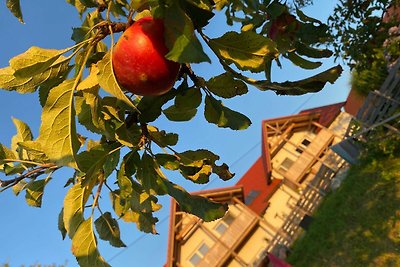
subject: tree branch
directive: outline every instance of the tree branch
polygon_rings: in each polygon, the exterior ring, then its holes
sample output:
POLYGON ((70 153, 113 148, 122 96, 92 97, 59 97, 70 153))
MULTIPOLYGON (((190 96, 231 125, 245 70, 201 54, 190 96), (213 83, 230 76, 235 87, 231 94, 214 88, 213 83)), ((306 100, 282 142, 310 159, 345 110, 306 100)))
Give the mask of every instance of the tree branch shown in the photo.
POLYGON ((45 173, 46 171, 51 169, 54 170, 58 169, 59 167, 51 163, 47 164, 43 164, 41 167, 35 168, 31 170, 26 173, 9 180, 1 180, 0 178, 0 188, 10 187, 15 185, 21 181, 26 178, 30 178, 34 179, 39 176, 45 173))

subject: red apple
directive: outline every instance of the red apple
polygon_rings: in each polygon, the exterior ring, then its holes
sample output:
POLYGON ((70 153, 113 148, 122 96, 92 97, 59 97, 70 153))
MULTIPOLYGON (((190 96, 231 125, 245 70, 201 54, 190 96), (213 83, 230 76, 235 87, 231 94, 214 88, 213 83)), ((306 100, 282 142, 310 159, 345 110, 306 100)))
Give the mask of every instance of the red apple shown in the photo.
POLYGON ((165 56, 168 52, 164 39, 164 25, 163 20, 150 17, 145 17, 135 22, 122 34, 114 48, 112 60, 114 73, 119 84, 126 90, 135 94, 144 96, 151 95, 161 95, 169 91, 174 84, 178 74, 180 64, 166 59, 165 56))
POLYGON ((268 34, 269 38, 273 40, 277 39, 281 36, 285 34, 287 34, 291 40, 295 35, 300 26, 301 25, 297 22, 296 17, 288 13, 284 13, 280 15, 276 18, 276 19, 272 21, 268 34))

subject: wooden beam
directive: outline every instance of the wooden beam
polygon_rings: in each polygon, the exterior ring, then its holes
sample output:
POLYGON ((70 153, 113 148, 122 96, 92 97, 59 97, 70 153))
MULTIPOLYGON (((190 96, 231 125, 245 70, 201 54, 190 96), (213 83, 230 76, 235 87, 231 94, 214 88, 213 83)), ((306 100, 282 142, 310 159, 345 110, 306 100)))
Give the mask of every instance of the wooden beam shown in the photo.
POLYGON ((221 264, 217 263, 216 262, 216 266, 224 266, 223 263, 232 255, 234 259, 235 259, 245 266, 248 264, 235 252, 235 250, 236 246, 234 246, 226 244, 219 239, 221 238, 218 237, 211 231, 206 227, 204 226, 202 222, 197 222, 197 223, 202 230, 217 243, 221 244, 223 246, 227 249, 227 254, 221 258, 220 259, 221 264))

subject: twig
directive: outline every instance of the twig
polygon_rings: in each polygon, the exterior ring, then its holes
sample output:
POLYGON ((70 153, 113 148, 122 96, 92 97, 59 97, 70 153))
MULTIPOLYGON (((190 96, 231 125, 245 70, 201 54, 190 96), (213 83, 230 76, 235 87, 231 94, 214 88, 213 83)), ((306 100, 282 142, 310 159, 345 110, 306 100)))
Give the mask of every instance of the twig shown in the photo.
POLYGON ((103 184, 104 184, 104 173, 100 173, 99 178, 99 183, 96 194, 94 198, 94 201, 92 205, 92 214, 94 213, 94 209, 97 205, 98 207, 98 199, 99 199, 103 184))
MULTIPOLYGON (((11 187, 15 185, 21 181, 26 178, 31 178, 33 179, 45 173, 46 171, 51 169, 54 170, 58 169, 59 167, 53 164, 47 164, 27 172, 28 173, 26 173, 14 178, 15 179, 5 180, 0 180, 0 188, 7 188, 11 187)), ((6 189, 2 190, 3 191, 6 189)))

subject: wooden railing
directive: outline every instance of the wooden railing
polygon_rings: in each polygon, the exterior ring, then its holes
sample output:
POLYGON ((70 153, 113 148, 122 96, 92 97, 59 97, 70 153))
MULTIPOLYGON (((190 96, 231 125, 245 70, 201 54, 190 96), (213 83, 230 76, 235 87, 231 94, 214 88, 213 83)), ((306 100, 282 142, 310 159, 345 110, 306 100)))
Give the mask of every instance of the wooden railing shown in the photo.
POLYGON ((246 209, 242 209, 240 214, 236 217, 232 223, 222 235, 218 237, 212 232, 206 230, 209 236, 214 239, 215 243, 206 254, 201 261, 198 266, 204 267, 215 266, 219 266, 229 257, 233 254, 235 254, 235 249, 250 230, 258 223, 258 219, 256 216, 246 209))
POLYGON ((341 168, 345 166, 345 161, 332 152, 329 152, 326 156, 326 158, 332 166, 333 162, 339 168, 333 169, 328 167, 323 164, 321 166, 313 180, 307 183, 299 199, 296 204, 292 206, 292 210, 286 218, 283 224, 270 241, 266 250, 269 252, 273 251, 278 245, 290 246, 298 237, 302 231, 299 224, 306 214, 311 215, 315 210, 322 200, 326 193, 329 189, 332 179, 341 168))

